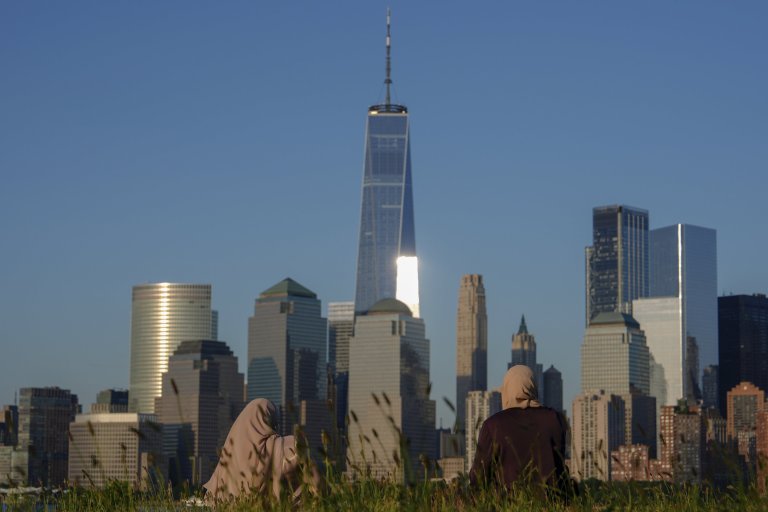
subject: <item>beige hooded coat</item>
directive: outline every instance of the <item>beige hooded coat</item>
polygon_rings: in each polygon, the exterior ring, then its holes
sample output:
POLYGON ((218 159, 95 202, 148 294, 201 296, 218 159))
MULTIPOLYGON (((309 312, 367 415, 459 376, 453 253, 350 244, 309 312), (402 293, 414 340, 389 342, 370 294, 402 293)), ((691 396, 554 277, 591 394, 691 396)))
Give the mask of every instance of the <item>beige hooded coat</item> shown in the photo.
POLYGON ((211 478, 204 486, 207 491, 207 501, 228 500, 247 493, 262 494, 270 492, 279 499, 283 485, 290 485, 292 494, 296 495, 295 489, 298 478, 298 458, 294 436, 279 436, 276 431, 277 412, 273 403, 265 399, 256 399, 247 404, 232 426, 224 444, 218 464, 211 478))

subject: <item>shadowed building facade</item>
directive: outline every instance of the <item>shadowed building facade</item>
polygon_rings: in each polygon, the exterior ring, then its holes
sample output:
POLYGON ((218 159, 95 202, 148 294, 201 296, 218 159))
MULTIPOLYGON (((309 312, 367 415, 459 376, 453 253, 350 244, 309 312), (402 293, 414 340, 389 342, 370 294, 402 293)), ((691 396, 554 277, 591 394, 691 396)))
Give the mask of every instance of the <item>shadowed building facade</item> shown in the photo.
POLYGON ((719 406, 722 414, 726 414, 726 393, 743 381, 749 382, 763 390, 768 390, 768 297, 764 294, 722 296, 718 298, 719 366, 718 371, 719 385, 719 406))
POLYGON ((600 312, 611 312, 632 313, 632 302, 635 298, 649 296, 649 216, 648 211, 623 205, 611 205, 593 208, 593 243, 585 249, 586 289, 586 321, 587 325, 600 312))
POLYGON ((300 422, 300 404, 302 400, 314 401, 326 399, 327 373, 326 369, 327 327, 326 319, 321 316, 321 303, 316 294, 292 279, 286 278, 260 294, 256 301, 254 315, 248 319, 248 380, 247 391, 248 399, 265 398, 273 402, 278 409, 281 420, 281 430, 284 435, 292 434, 294 425, 300 422))
POLYGON ((67 468, 69 453, 69 444, 68 439, 69 425, 80 411, 77 397, 68 390, 54 387, 44 388, 21 388, 19 395, 18 418, 19 423, 18 438, 18 448, 29 455, 25 472, 28 485, 59 486, 67 479, 67 468))
POLYGON ((435 402, 429 399, 429 340, 425 338, 425 326, 423 320, 413 317, 407 305, 394 299, 383 299, 374 305, 366 314, 357 316, 354 335, 350 343, 349 405, 351 420, 349 427, 348 469, 353 473, 364 472, 369 468, 374 478, 390 478, 400 482, 424 478, 419 456, 424 455, 435 461, 435 402))
POLYGON ((562 374, 552 364, 543 374, 543 390, 539 392, 543 395, 543 406, 550 407, 560 412, 563 412, 563 385, 562 374))
POLYGON ((168 367, 168 358, 183 340, 217 339, 218 316, 211 308, 211 284, 154 283, 134 286, 132 292, 130 387, 129 392, 129 407, 132 412, 154 413, 155 399, 160 396, 162 386, 161 377, 168 367))
POLYGON ((465 429, 466 405, 467 394, 471 391, 485 391, 487 387, 487 320, 485 294, 482 276, 477 274, 467 274, 462 277, 459 290, 456 326, 456 375, 456 424, 459 430, 465 429))
POLYGON ((156 401, 157 418, 166 428, 164 444, 168 447, 176 448, 165 454, 170 463, 170 476, 177 482, 188 480, 193 484, 204 484, 210 477, 217 464, 219 454, 231 426, 242 409, 244 380, 243 375, 238 372, 238 361, 225 342, 211 340, 182 341, 169 360, 168 371, 162 375, 162 394, 156 401), (187 432, 187 438, 178 439, 178 432, 187 432))

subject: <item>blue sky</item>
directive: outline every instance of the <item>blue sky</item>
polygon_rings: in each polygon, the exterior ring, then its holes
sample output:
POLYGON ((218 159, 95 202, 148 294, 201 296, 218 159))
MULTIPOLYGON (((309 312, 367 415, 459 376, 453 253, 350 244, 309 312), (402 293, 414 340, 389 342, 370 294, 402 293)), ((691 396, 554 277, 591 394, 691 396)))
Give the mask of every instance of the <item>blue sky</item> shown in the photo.
MULTIPOLYGON (((248 316, 259 293, 288 275, 315 291, 324 303, 353 298, 366 107, 383 99, 385 2, 135 2, 2 2, 0 14, 0 403, 10 403, 18 387, 52 385, 70 388, 88 405, 99 389, 128 386, 131 286, 148 281, 211 282, 221 335, 245 364, 248 316)), ((719 291, 738 293, 768 292, 766 205, 768 146, 767 3, 682 2, 490 2, 483 4, 439 2, 392 2, 394 98, 410 107, 417 246, 421 264, 422 312, 432 344, 431 370, 435 400, 455 393, 455 309, 460 275, 484 274, 489 312, 489 385, 499 384, 510 355, 510 339, 523 312, 538 343, 540 361, 564 372, 566 404, 579 389, 579 348, 583 334, 583 248, 590 243, 592 206, 621 203, 649 209, 652 228, 684 221, 718 230, 719 291)), ((450 423, 445 406, 437 410, 450 423)))

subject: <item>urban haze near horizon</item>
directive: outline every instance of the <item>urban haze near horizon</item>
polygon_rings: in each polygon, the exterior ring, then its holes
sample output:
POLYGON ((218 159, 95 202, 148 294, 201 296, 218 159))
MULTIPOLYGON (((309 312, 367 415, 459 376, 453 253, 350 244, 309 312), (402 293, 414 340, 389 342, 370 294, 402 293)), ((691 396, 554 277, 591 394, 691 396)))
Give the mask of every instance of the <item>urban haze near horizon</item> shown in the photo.
POLYGON ((338 388, 326 371, 339 373, 337 357, 345 357, 350 406, 356 400, 354 363, 376 337, 376 316, 396 315, 419 360, 413 382, 432 383, 430 396, 415 397, 437 426, 452 427, 456 418, 442 397, 459 406, 456 393, 499 387, 513 355, 513 336, 522 362, 533 345, 537 358, 532 368, 543 390, 550 364, 562 372, 562 403, 566 410, 608 360, 597 359, 596 330, 617 328, 617 318, 598 314, 625 313, 621 331, 631 339, 642 329, 651 371, 629 380, 664 406, 679 399, 704 400, 704 368, 718 363, 718 296, 765 294, 768 290, 766 219, 768 72, 760 63, 768 47, 768 7, 754 1, 732 8, 712 2, 632 6, 515 4, 462 10, 393 3, 392 39, 385 35, 387 5, 212 5, 172 2, 162 5, 0 6, 0 63, 8 76, 0 86, 4 114, 0 126, 0 214, 3 237, 0 304, 0 404, 13 404, 19 388, 56 386, 73 391, 87 405, 105 388, 129 388, 132 408, 152 413, 162 388, 160 372, 144 373, 139 359, 163 366, 183 338, 221 340, 236 357, 250 397, 267 396, 277 402, 308 391, 288 388, 284 372, 314 372, 313 401, 338 388), (280 314, 297 316, 298 328, 326 333, 290 348, 283 362, 270 361, 272 302, 280 314), (161 342, 136 305, 144 289, 184 335, 161 342), (329 303, 341 303, 334 313, 365 319, 346 348, 328 347, 329 303), (462 303, 485 311, 464 334, 481 341, 461 369, 462 303), (172 289, 151 283, 183 283, 201 313, 175 316, 172 289), (389 297, 404 302, 411 315, 389 301, 371 316, 363 314, 389 297), (677 355, 667 351, 671 328, 679 333, 677 355), (280 310, 281 297, 290 297, 294 305, 280 310))

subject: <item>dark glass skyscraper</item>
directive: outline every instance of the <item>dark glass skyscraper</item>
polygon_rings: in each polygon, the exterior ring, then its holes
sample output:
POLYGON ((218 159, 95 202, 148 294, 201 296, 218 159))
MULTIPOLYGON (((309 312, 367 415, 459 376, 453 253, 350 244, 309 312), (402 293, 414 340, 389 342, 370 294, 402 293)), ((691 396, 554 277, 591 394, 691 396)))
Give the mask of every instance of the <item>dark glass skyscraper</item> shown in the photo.
POLYGON ((390 41, 388 16, 387 24, 386 95, 385 103, 369 107, 366 126, 364 168, 356 282, 355 309, 357 313, 365 312, 374 304, 383 298, 398 298, 408 305, 418 318, 418 275, 417 271, 411 170, 408 112, 406 106, 392 104, 390 98, 390 41))
POLYGON ((632 300, 649 295, 649 238, 648 225, 649 217, 647 211, 622 205, 612 205, 593 208, 593 245, 586 248, 586 324, 600 312, 611 312, 632 313, 632 300))
POLYGON ((752 295, 743 295, 723 296, 718 298, 719 368, 719 406, 722 414, 726 414, 726 393, 743 381, 748 381, 763 390, 768 390, 768 298, 762 293, 752 295))

